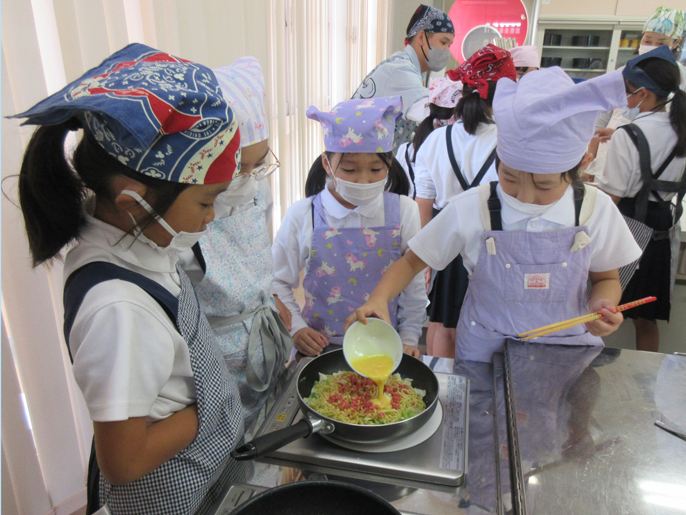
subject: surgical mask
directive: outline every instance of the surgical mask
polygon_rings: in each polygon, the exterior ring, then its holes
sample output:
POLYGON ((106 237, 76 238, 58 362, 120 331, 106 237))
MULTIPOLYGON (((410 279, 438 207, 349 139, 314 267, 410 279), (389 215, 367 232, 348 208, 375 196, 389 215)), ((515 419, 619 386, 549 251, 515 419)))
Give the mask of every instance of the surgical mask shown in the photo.
MULTIPOLYGON (((158 215, 150 205, 136 192, 129 190, 124 190, 120 193, 125 194, 134 198, 148 213, 152 215, 155 219, 172 237, 172 241, 165 247, 160 246, 148 238, 144 239, 152 248, 164 253, 179 253, 191 249, 205 233, 205 231, 192 233, 182 231, 180 232, 175 231, 162 217, 158 215)), ((131 214, 130 216, 138 228, 137 223, 131 214)))
POLYGON ((249 177, 235 189, 228 189, 220 193, 215 202, 232 207, 238 207, 253 202, 258 190, 258 181, 251 177, 249 177))
POLYGON ((450 49, 441 49, 434 47, 433 48, 429 45, 428 55, 425 54, 426 61, 428 66, 431 71, 437 72, 443 70, 446 66, 450 58, 450 49))
MULTIPOLYGON (((621 108, 622 112, 622 116, 629 121, 633 121, 640 113, 640 107, 645 99, 641 100, 637 106, 633 108, 629 108, 627 105, 621 108)), ((642 87, 634 91, 630 96, 634 94, 639 91, 642 87)))
POLYGON ((501 187, 500 192, 505 203, 515 210, 523 214, 534 216, 539 216, 553 206, 557 201, 551 204, 545 205, 541 205, 522 202, 504 192, 501 187))
MULTIPOLYGON (((362 206, 371 204, 374 200, 382 194, 386 186, 387 178, 383 180, 367 184, 361 184, 343 180, 334 176, 333 178, 336 192, 340 194, 342 198, 351 204, 357 206, 362 206)), ((330 163, 328 168, 332 169, 330 163)))
POLYGON ((651 45, 641 44, 638 49, 639 56, 640 55, 642 55, 653 50, 658 47, 651 45))

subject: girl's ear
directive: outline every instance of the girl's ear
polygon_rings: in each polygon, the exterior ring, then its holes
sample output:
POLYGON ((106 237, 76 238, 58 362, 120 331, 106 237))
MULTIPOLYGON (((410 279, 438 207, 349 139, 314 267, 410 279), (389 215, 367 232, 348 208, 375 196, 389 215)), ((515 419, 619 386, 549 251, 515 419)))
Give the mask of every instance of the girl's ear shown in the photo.
POLYGON ((333 176, 333 172, 331 168, 331 164, 328 159, 325 151, 322 154, 322 164, 328 176, 333 176))
POLYGON ((122 192, 126 190, 132 191, 144 198, 147 193, 147 187, 143 184, 136 180, 125 176, 120 175, 113 180, 111 186, 114 196, 114 202, 118 209, 128 212, 138 219, 145 217, 148 213, 133 196, 122 192))
POLYGON ((582 172, 586 170, 590 164, 594 159, 594 155, 592 153, 588 152, 583 157, 579 168, 579 172, 582 172))

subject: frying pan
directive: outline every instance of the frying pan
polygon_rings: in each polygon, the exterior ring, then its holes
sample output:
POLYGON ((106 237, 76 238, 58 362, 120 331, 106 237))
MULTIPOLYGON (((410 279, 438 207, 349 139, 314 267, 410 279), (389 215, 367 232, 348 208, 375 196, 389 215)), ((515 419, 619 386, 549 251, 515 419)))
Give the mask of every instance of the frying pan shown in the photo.
POLYGON ((352 371, 344 357, 342 349, 322 354, 303 367, 296 380, 299 406, 305 416, 297 423, 286 428, 263 435, 235 449, 231 454, 235 460, 251 460, 265 455, 291 442, 317 432, 324 434, 333 444, 337 441, 367 444, 379 444, 389 442, 412 433, 424 425, 435 411, 438 401, 439 386, 437 378, 432 370, 421 361, 408 355, 403 355, 403 359, 394 373, 399 373, 402 378, 411 378, 413 387, 425 390, 426 394, 424 398, 426 409, 414 417, 398 422, 381 425, 359 425, 338 421, 320 414, 308 406, 304 401, 310 394, 315 381, 319 380, 319 374, 331 374, 341 371, 352 371))
POLYGON ((262 515, 266 514, 285 515, 319 514, 336 515, 357 515, 363 513, 372 513, 376 515, 399 515, 398 511, 388 502, 376 494, 362 487, 338 481, 304 481, 279 486, 267 490, 252 498, 230 513, 233 515, 262 515))

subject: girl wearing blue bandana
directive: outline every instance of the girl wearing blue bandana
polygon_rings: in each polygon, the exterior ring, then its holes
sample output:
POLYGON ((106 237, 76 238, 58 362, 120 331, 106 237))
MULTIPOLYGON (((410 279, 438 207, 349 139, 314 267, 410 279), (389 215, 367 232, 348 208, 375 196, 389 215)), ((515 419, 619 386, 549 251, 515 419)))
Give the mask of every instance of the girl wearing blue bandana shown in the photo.
POLYGON ((76 378, 93 421, 94 441, 88 472, 88 512, 118 515, 205 513, 228 483, 245 480, 242 466, 229 456, 243 436, 243 419, 239 395, 189 280, 177 265, 178 253, 193 247, 214 217, 213 201, 228 187, 240 160, 238 125, 210 69, 139 44, 131 44, 18 117, 38 126, 27 148, 20 173, 19 194, 34 266, 53 261, 69 245, 64 262, 64 330, 76 378), (71 156, 65 159, 63 143, 69 130, 83 129, 82 138, 71 156))
POLYGON ((438 9, 422 4, 416 10, 407 27, 405 49, 396 53, 378 65, 367 75, 353 95, 353 99, 368 99, 387 96, 401 95, 403 103, 403 116, 396 121, 394 132, 393 149, 412 141, 413 135, 418 126, 430 113, 426 105, 430 92, 424 85, 423 74, 429 71, 442 71, 446 66, 450 57, 449 48, 453 41, 455 32, 453 24, 448 15, 438 9))
POLYGON ((657 297, 657 301, 626 312, 625 317, 633 318, 636 331, 636 345, 638 350, 657 351, 659 347, 659 333, 656 320, 669 320, 671 291, 675 282, 676 263, 680 241, 679 219, 682 212, 682 202, 686 189, 686 94, 679 86, 680 76, 676 61, 667 46, 662 46, 629 61, 623 71, 629 108, 637 112, 632 124, 621 126, 612 137, 602 178, 598 182, 600 188, 611 196, 626 219, 637 241, 644 249, 638 268, 624 290, 621 302, 651 296, 657 297), (676 204, 671 203, 676 195, 676 204))

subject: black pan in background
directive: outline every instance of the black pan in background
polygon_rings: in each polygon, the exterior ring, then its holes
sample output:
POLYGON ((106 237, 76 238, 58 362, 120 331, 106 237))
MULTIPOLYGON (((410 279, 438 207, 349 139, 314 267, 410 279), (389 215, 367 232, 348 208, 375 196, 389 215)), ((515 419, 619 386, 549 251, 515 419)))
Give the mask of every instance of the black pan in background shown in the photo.
POLYGON ((561 34, 550 33, 546 33, 544 37, 544 45, 547 46, 560 46, 562 38, 561 34))
POLYGON ((584 69, 588 69, 594 67, 599 68, 601 64, 601 60, 597 58, 573 58, 573 68, 584 69))
POLYGON ((573 36, 572 41, 572 46, 594 47, 599 46, 600 38, 599 36, 585 35, 587 36, 573 36))
POLYGON ((279 486, 267 490, 255 496, 231 512, 231 515, 334 515, 358 515, 362 514, 389 515, 400 515, 400 512, 380 496, 362 487, 338 481, 303 481, 279 486))
POLYGON ((562 57, 542 57, 541 60, 541 67, 545 68, 555 66, 560 66, 562 61, 562 57))

